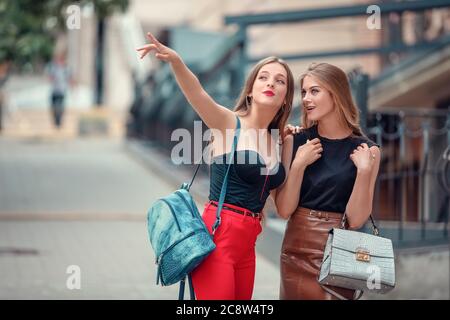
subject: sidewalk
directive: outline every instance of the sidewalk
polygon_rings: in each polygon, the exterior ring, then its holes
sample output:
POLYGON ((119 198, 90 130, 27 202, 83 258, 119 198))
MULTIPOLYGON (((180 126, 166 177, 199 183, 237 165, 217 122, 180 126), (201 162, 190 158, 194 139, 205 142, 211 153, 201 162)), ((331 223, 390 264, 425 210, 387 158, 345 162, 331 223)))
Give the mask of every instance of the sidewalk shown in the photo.
MULTIPOLYGON (((2 272, 0 283, 0 299, 178 299, 178 285, 166 287, 157 286, 154 258, 148 239, 145 221, 1 221, 0 226, 0 268, 2 272), (72 265, 80 266, 80 276, 81 289, 69 290, 66 285, 69 275, 66 269, 72 265)), ((277 269, 263 257, 258 255, 254 299, 278 299, 278 294, 277 269)))
MULTIPOLYGON (((17 139, 0 137, 0 268, 2 275, 0 282, 0 299, 177 299, 178 286, 162 287, 156 285, 156 270, 146 228, 146 212, 150 204, 158 198, 171 192, 179 186, 173 182, 147 169, 126 152, 124 142, 117 140, 89 139, 77 140, 17 139), (69 275, 66 269, 72 265, 80 266, 81 273, 81 289, 69 290, 66 285, 69 275)), ((270 260, 258 252, 254 299, 278 299, 279 275, 278 267, 270 260)), ((262 238, 267 235, 263 231, 262 238)))
MULTIPOLYGON (((190 181, 193 170, 189 167, 177 168, 160 153, 139 143, 99 139, 14 139, 0 137, 0 299, 177 299, 178 286, 162 287, 156 285, 156 270, 146 228, 146 212, 152 202, 179 187, 181 181, 190 181), (77 265, 81 270, 81 289, 69 290, 66 285, 68 278, 67 267, 77 265)), ((447 247, 417 248, 410 252, 396 251, 397 283, 396 289, 386 295, 365 294, 363 299, 449 299, 449 272, 450 252, 447 247), (422 270, 427 277, 417 277, 417 270, 422 270)), ((267 218, 267 223, 257 242, 257 260, 255 286, 253 299, 278 299, 279 281, 279 255, 285 224, 284 220, 267 218)), ((191 189, 200 209, 208 192, 207 175, 200 175, 191 189)))

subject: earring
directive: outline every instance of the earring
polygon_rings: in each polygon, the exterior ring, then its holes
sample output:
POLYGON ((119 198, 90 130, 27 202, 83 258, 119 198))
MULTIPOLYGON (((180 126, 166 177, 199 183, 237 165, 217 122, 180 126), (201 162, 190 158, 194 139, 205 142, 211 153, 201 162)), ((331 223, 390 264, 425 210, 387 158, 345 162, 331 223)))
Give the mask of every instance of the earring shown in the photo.
POLYGON ((246 105, 247 109, 249 109, 251 105, 252 99, 253 98, 249 95, 247 96, 246 97, 246 105))

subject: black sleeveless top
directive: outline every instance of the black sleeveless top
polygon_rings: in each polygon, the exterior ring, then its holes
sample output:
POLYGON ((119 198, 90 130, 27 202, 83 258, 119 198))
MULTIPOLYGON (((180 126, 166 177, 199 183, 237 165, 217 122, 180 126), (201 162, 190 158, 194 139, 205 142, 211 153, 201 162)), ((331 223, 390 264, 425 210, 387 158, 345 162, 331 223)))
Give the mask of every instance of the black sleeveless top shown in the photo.
MULTIPOLYGON (((242 207, 256 213, 261 212, 265 204, 267 198, 270 194, 270 190, 274 189, 281 185, 285 179, 285 168, 280 162, 269 172, 267 172, 264 160, 256 151, 250 150, 240 150, 235 152, 228 176, 228 182, 227 191, 224 202, 242 207)), ((223 181, 228 165, 226 161, 227 157, 229 158, 229 153, 217 156, 212 159, 210 170, 210 191, 209 200, 218 201, 223 181)))
POLYGON ((319 136, 317 129, 317 124, 295 135, 293 145, 293 156, 291 164, 295 156, 298 147, 306 143, 307 139, 311 140, 315 138, 319 138, 323 148, 322 156, 317 160, 306 168, 304 174, 300 193, 299 206, 320 211, 328 211, 340 213, 344 213, 353 189, 357 172, 356 167, 350 157, 351 153, 362 143, 367 143, 369 147, 379 146, 366 137, 353 135, 349 137, 341 139, 330 139, 319 136))

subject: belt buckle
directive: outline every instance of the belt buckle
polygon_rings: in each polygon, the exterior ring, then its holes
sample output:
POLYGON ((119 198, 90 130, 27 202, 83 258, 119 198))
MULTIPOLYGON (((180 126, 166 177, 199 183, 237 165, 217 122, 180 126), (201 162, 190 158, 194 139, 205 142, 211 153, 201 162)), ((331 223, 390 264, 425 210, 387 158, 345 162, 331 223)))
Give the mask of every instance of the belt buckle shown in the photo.
POLYGON ((246 210, 242 213, 246 216, 249 216, 253 218, 259 217, 258 216, 258 214, 248 210, 246 210))
POLYGON ((310 210, 310 213, 309 214, 313 216, 319 217, 320 219, 320 212, 315 210, 310 210))
POLYGON ((261 220, 261 218, 260 213, 253 213, 253 217, 259 220, 261 220))
POLYGON ((329 219, 328 211, 327 213, 326 211, 323 215, 321 211, 311 210, 310 212, 310 216, 311 215, 318 217, 320 219, 325 218, 326 221, 330 220, 329 219))

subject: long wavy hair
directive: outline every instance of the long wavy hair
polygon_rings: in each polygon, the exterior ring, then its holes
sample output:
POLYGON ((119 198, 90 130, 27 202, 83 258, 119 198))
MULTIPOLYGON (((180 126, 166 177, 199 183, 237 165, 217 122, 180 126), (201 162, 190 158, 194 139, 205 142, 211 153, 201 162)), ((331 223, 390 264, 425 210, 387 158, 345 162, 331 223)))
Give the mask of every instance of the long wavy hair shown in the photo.
POLYGON ((284 139, 284 128, 288 118, 292 109, 294 93, 294 78, 292 72, 286 62, 279 58, 274 56, 272 56, 259 61, 252 69, 246 80, 244 87, 237 101, 234 111, 245 115, 249 113, 251 108, 251 99, 249 99, 249 95, 252 91, 253 85, 260 69, 265 65, 272 63, 278 63, 285 68, 287 75, 287 90, 285 100, 286 103, 282 105, 269 125, 268 130, 275 129, 279 130, 283 142, 284 139))
MULTIPOLYGON (((322 85, 325 89, 329 91, 332 97, 337 115, 339 120, 340 121, 351 129, 354 135, 360 136, 364 136, 361 129, 359 121, 359 110, 354 102, 351 94, 349 81, 347 76, 343 70, 333 65, 326 63, 313 63, 308 67, 307 71, 300 76, 300 91, 303 87, 303 81, 306 76, 311 76, 322 85)), ((316 124, 314 121, 308 119, 307 113, 303 111, 301 122, 302 126, 306 129, 316 124)))
MULTIPOLYGON (((285 68, 287 75, 287 89, 285 99, 285 104, 282 105, 268 126, 269 134, 271 129, 278 129, 281 137, 281 144, 285 137, 284 128, 288 118, 292 109, 293 102, 295 81, 292 72, 286 62, 279 58, 274 56, 271 56, 259 61, 251 70, 247 78, 243 89, 237 101, 234 111, 239 112, 243 115, 245 115, 249 113, 251 109, 251 99, 249 99, 249 95, 252 91, 253 85, 260 70, 263 66, 272 63, 278 63, 285 68)), ((265 226, 265 213, 261 210, 261 223, 265 226)))

